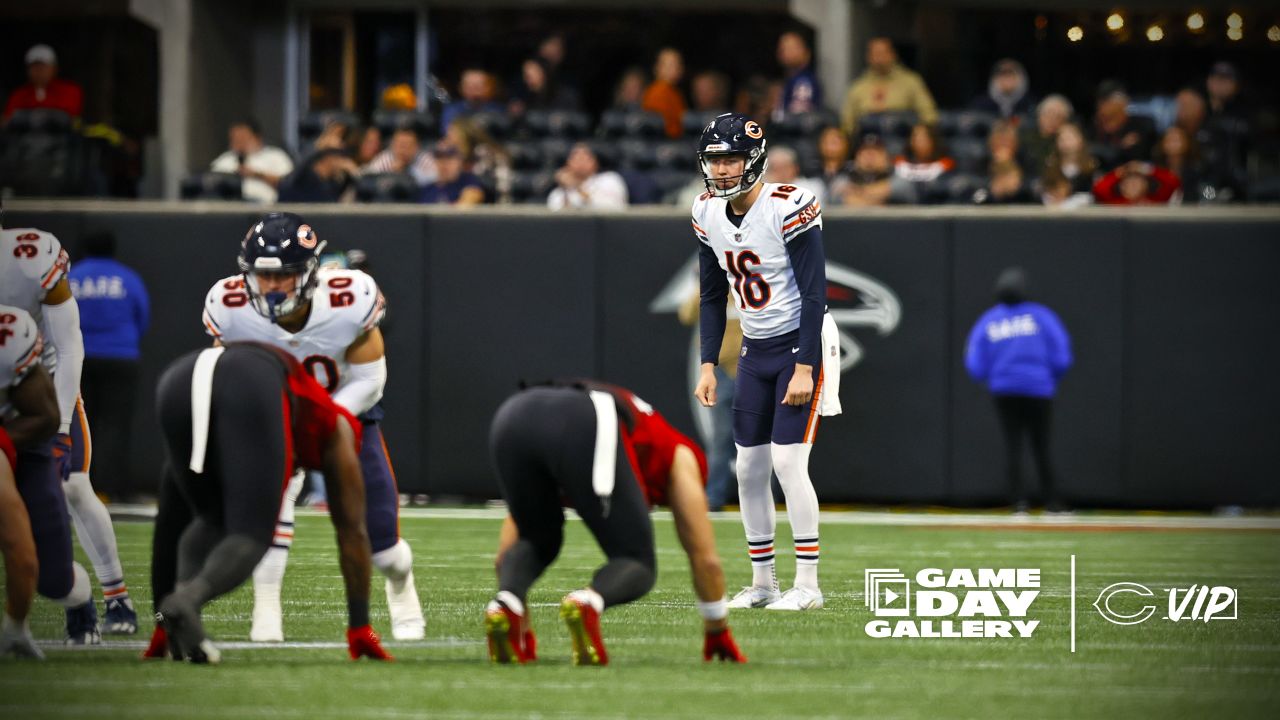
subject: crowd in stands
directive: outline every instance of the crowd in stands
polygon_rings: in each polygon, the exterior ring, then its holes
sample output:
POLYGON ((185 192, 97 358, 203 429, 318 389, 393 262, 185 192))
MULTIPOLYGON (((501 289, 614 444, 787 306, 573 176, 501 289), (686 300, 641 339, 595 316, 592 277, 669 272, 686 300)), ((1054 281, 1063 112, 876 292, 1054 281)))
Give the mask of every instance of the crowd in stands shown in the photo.
MULTIPOLYGON (((772 180, 798 183, 825 197, 825 205, 1036 204, 1067 208, 1091 204, 1150 204, 1242 201, 1250 196, 1245 164, 1250 150, 1250 116, 1241 103, 1236 69, 1225 61, 1212 65, 1203 84, 1186 86, 1173 97, 1135 101, 1119 82, 1101 82, 1092 108, 1078 109, 1063 94, 1034 98, 1026 68, 1014 58, 1002 59, 992 67, 986 91, 963 108, 940 110, 922 77, 902 63, 888 38, 874 38, 867 44, 865 69, 844 93, 837 115, 824 104, 829 98, 814 70, 812 49, 801 32, 781 33, 775 51, 783 76, 740 78, 733 95, 729 78, 716 70, 702 70, 688 77, 682 52, 669 46, 656 52, 651 68, 628 67, 617 80, 612 104, 598 119, 583 112, 581 89, 563 66, 565 38, 551 35, 505 79, 477 66, 461 70, 453 100, 425 111, 409 86, 390 87, 368 123, 348 111, 309 112, 299 127, 300 146, 288 150, 266 144, 256 123, 248 118, 229 127, 227 150, 182 185, 184 198, 239 198, 260 203, 385 201, 441 204, 542 203, 554 209, 686 202, 702 188, 695 158, 697 137, 710 118, 729 109, 756 117, 768 131, 772 180)), ((22 115, 52 108, 74 117, 79 113, 79 88, 58 78, 53 50, 41 44, 26 54, 31 83, 14 92, 5 107, 5 123, 22 126, 22 115)))

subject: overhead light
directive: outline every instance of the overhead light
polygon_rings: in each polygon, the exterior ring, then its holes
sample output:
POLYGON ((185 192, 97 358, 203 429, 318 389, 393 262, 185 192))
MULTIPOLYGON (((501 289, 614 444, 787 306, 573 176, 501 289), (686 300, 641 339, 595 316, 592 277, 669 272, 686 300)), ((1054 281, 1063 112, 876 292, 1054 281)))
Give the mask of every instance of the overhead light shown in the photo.
POLYGON ((1243 19, 1241 14, 1232 12, 1227 18, 1226 24, 1228 28, 1238 29, 1242 29, 1243 25, 1243 19))
POLYGON ((1125 21, 1122 15, 1118 13, 1114 13, 1109 15, 1106 21, 1106 25, 1109 30, 1116 32, 1122 30, 1125 24, 1125 21))
POLYGON ((1242 39, 1243 35, 1242 29, 1237 27, 1228 28, 1226 35, 1229 39, 1233 41, 1238 41, 1242 39))
POLYGON ((1199 12, 1193 12, 1188 17, 1186 23, 1188 29, 1195 31, 1199 31, 1203 29, 1205 25, 1205 20, 1203 15, 1199 12))
POLYGON ((1072 42, 1078 42, 1083 39, 1084 33, 1083 28, 1077 25, 1068 29, 1067 34, 1067 38, 1072 42))
POLYGON ((1268 28, 1266 36, 1270 42, 1280 42, 1280 25, 1273 25, 1268 28))
POLYGON ((1146 34, 1147 39, 1151 42, 1160 42, 1164 37, 1164 32, 1161 26, 1157 25, 1152 25, 1147 29, 1146 34))

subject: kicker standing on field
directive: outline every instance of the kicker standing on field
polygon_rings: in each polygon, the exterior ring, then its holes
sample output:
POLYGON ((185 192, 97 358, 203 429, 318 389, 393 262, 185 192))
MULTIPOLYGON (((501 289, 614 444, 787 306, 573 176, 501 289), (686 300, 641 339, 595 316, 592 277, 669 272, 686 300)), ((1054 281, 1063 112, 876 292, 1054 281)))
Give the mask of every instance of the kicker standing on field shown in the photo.
MULTIPOLYGON (((207 295, 203 317, 206 331, 219 342, 254 341, 273 345, 295 356, 337 403, 362 421, 364 441, 359 455, 367 496, 367 523, 375 566, 387 578, 386 592, 395 640, 422 639, 426 626, 414 584, 411 548, 398 534, 398 495, 393 471, 379 424, 384 414, 380 403, 387 376, 383 341, 379 326, 385 313, 385 299, 372 278, 359 270, 319 268, 319 258, 324 245, 301 217, 290 213, 269 213, 252 226, 243 239, 238 261, 242 273, 217 282, 207 295)), ((293 508, 304 477, 298 474, 289 485, 273 545, 254 574, 255 603, 251 641, 283 641, 280 591, 293 535, 293 508)))
POLYGON ((807 467, 820 416, 838 414, 839 349, 834 323, 825 314, 825 265, 820 204, 811 192, 795 186, 761 182, 767 166, 766 142, 760 125, 740 114, 728 113, 716 117, 702 133, 698 155, 707 191, 693 203, 693 229, 700 243, 701 293, 701 377, 693 394, 708 408, 716 403, 715 369, 725 328, 725 299, 731 285, 745 338, 738 369, 733 410, 740 503, 754 580, 730 601, 730 608, 763 607, 775 610, 819 609, 824 605, 817 577, 819 551, 818 504, 807 467), (797 562, 795 586, 780 595, 774 568, 775 515, 770 472, 776 472, 785 495, 797 562))

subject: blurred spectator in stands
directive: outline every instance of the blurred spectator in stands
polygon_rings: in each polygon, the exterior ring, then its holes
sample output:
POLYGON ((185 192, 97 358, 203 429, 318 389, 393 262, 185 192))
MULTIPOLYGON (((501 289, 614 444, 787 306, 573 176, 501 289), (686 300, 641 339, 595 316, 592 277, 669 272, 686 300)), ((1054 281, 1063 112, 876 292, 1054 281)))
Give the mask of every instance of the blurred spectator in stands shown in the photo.
POLYGON ((1008 119, 1031 114, 1036 105, 1035 99, 1029 92, 1027 73, 1024 68, 1018 61, 1007 58, 997 62, 992 69, 987 94, 976 97, 970 104, 970 110, 985 112, 1008 119))
POLYGON ((820 132, 818 140, 818 148, 821 164, 821 176, 829 203, 838 204, 842 199, 852 166, 849 160, 850 145, 848 138, 840 128, 829 125, 820 132))
POLYGON ((708 70, 694 75, 690 82, 692 109, 696 111, 711 112, 724 112, 728 111, 729 82, 726 76, 718 71, 708 70))
POLYGON ((1050 208, 1068 210, 1087 206, 1093 204, 1093 195, 1089 192, 1075 192, 1071 180, 1056 170, 1048 170, 1040 180, 1040 194, 1042 204, 1050 208))
POLYGON ((1214 118, 1231 119, 1240 123, 1247 123, 1249 113, 1240 95, 1240 88, 1235 67, 1230 62, 1217 62, 1212 67, 1206 81, 1210 115, 1214 118))
POLYGON ((897 157, 894 164, 895 175, 901 179, 913 183, 931 183, 955 168, 955 161, 947 155, 934 128, 924 124, 917 124, 912 129, 905 155, 897 157))
POLYGON ((1193 204, 1200 200, 1200 190, 1202 183, 1206 182, 1203 162, 1199 144, 1184 129, 1177 125, 1169 127, 1161 137, 1154 151, 1153 158, 1157 165, 1168 169, 1179 181, 1183 194, 1182 201, 1193 204))
POLYGON ((140 342, 150 323, 150 304, 146 287, 136 272, 115 259, 116 242, 113 235, 101 233, 85 237, 86 257, 73 265, 69 275, 69 285, 78 303, 85 356, 81 381, 81 391, 85 405, 90 408, 90 433, 95 442, 93 455, 95 488, 117 500, 134 496, 141 489, 134 484, 130 462, 130 442, 135 404, 139 394, 140 342))
POLYGON ((775 183, 798 186, 811 192, 818 198, 820 204, 825 202, 825 186, 820 178, 803 177, 797 154, 790 146, 777 146, 769 150, 768 165, 764 181, 775 183))
POLYGON ((1054 148, 1046 162, 1045 171, 1061 174, 1071 182, 1073 194, 1092 191, 1099 165, 1097 160, 1091 153, 1079 126, 1068 122, 1060 128, 1056 138, 1054 148))
POLYGON ((381 152, 367 165, 362 168, 362 172, 371 174, 394 173, 407 173, 413 176, 419 185, 425 185, 435 180, 436 171, 432 157, 427 153, 422 151, 420 139, 412 129, 402 128, 394 132, 386 150, 381 152))
POLYGON ((1116 168, 1099 179, 1093 190, 1095 197, 1101 204, 1120 205, 1168 204, 1180 197, 1179 192, 1181 186, 1178 177, 1171 171, 1143 161, 1132 161, 1116 168))
POLYGON ((1005 161, 992 164, 989 179, 986 187, 978 189, 973 195, 973 202, 980 205, 999 204, 1029 204, 1037 201, 1026 181, 1021 167, 1017 162, 1005 161))
POLYGON ((572 70, 565 63, 565 58, 567 53, 565 36, 559 33, 552 33, 544 38, 538 46, 537 57, 543 62, 547 72, 549 81, 554 85, 572 92, 575 98, 581 96, 579 79, 573 75, 572 70))
POLYGON ((1036 124, 1020 128, 1021 144, 1027 167, 1034 173, 1042 171, 1054 149, 1057 135, 1062 126, 1070 120, 1074 112, 1070 101, 1062 95, 1052 94, 1041 101, 1036 108, 1036 124))
POLYGON ((1132 116, 1128 112, 1129 97, 1123 86, 1114 81, 1105 81, 1098 86, 1097 105, 1094 121, 1094 142, 1098 147, 1100 164, 1105 171, 1128 161, 1149 158, 1155 129, 1150 119, 1132 116))
POLYGON ((1011 501, 1017 513, 1029 510, 1031 495, 1021 482, 1023 437, 1029 437, 1047 511, 1054 512, 1066 509, 1055 486, 1050 453, 1050 423, 1053 399, 1060 381, 1073 364, 1070 337, 1058 316, 1048 307, 1028 300, 1026 272, 1013 266, 1002 271, 995 285, 996 305, 987 310, 977 321, 968 336, 965 357, 965 369, 973 379, 986 385, 993 397, 1005 440, 1005 466, 1011 501))
POLYGON ((228 130, 229 149, 214 159, 210 166, 210 171, 238 174, 243 178, 243 196, 247 200, 263 203, 274 203, 277 199, 277 188, 281 179, 293 171, 294 165, 291 157, 282 149, 264 144, 259 124, 254 119, 245 119, 233 123, 228 130))
POLYGON ((868 67, 853 83, 847 92, 841 115, 842 129, 851 136, 857 132, 859 121, 863 115, 888 111, 914 111, 920 122, 931 125, 938 121, 938 112, 935 102, 920 76, 900 64, 892 44, 888 38, 876 37, 868 43, 866 60, 868 67))
POLYGON ((779 82, 773 82, 761 75, 751 75, 740 87, 735 97, 734 106, 734 112, 738 112, 765 124, 775 115, 780 103, 783 85, 779 82))
MULTIPOLYGON (((1230 200, 1240 197, 1244 186, 1244 136, 1232 133, 1232 121, 1208 123, 1208 103, 1197 90, 1185 88, 1175 96, 1175 115, 1173 127, 1182 130, 1197 164, 1196 183, 1189 183, 1181 170, 1161 159, 1161 148, 1157 146, 1155 160, 1179 173, 1185 193, 1201 195, 1201 199, 1230 200)), ((1238 122, 1235 130, 1244 130, 1238 122)), ((1167 131, 1160 145, 1168 136, 1167 131)))
POLYGON ((842 187, 842 201, 844 205, 859 207, 887 205, 893 203, 910 203, 914 198, 914 191, 907 182, 895 178, 889 153, 880 138, 874 134, 866 134, 856 151, 847 184, 842 187))
POLYGON ((352 150, 355 161, 361 167, 368 165, 382 150, 382 134, 377 126, 371 125, 356 134, 357 142, 352 150))
POLYGON ((490 112, 499 113, 503 112, 502 106, 494 100, 495 91, 493 79, 487 72, 478 68, 468 68, 462 72, 459 82, 459 99, 449 104, 444 110, 441 117, 441 126, 448 127, 456 117, 467 116, 482 112, 490 112))
POLYGON ((654 66, 654 80, 643 93, 642 108, 663 115, 667 137, 678 138, 682 133, 682 119, 686 109, 685 101, 679 88, 679 84, 684 72, 683 59, 679 51, 673 48, 667 47, 659 51, 654 66))
POLYGON ((600 172, 598 158, 587 143, 577 143, 572 148, 565 165, 555 173, 556 188, 552 190, 548 198, 548 207, 553 210, 568 208, 612 209, 625 209, 628 204, 627 188, 621 176, 613 171, 600 172))
POLYGON ((992 165, 1013 162, 1021 162, 1020 154, 1019 135, 1016 124, 1008 120, 998 120, 992 126, 988 138, 988 150, 989 160, 992 165))
POLYGON ((83 97, 81 87, 74 82, 57 77, 58 68, 56 52, 49 46, 42 43, 30 48, 25 55, 28 83, 17 87, 8 98, 2 118, 6 123, 16 110, 43 108, 59 110, 75 118, 80 118, 83 108, 83 97))
POLYGON ((508 104, 508 113, 515 117, 519 117, 529 110, 577 110, 579 106, 578 98, 570 88, 561 87, 549 72, 545 61, 539 58, 528 58, 522 64, 521 79, 515 86, 508 104))
POLYGON ((457 145, 447 140, 442 140, 436 144, 432 151, 437 173, 435 181, 424 186, 418 197, 419 202, 429 204, 447 204, 461 207, 479 205, 485 202, 485 192, 481 181, 475 174, 465 171, 463 152, 457 145))
POLYGON ((822 108, 823 98, 822 89, 812 65, 812 50, 802 34, 795 31, 787 31, 779 37, 777 49, 777 60, 784 70, 785 78, 778 110, 782 113, 789 114, 812 112, 822 108))
POLYGON ((612 109, 631 112, 641 110, 644 93, 648 80, 646 72, 640 67, 633 66, 626 69, 619 79, 615 89, 612 109))
POLYGON ((488 202, 510 202, 513 173, 510 154, 502 144, 496 141, 478 124, 468 118, 458 118, 446 129, 446 138, 462 151, 464 162, 464 171, 469 172, 480 178, 487 191, 491 189, 496 197, 485 197, 488 202))
POLYGON ((356 134, 341 124, 333 123, 326 127, 316 139, 311 154, 306 157, 297 169, 280 181, 278 202, 350 202, 354 200, 355 181, 360 175, 359 167, 347 153, 347 134, 356 134))

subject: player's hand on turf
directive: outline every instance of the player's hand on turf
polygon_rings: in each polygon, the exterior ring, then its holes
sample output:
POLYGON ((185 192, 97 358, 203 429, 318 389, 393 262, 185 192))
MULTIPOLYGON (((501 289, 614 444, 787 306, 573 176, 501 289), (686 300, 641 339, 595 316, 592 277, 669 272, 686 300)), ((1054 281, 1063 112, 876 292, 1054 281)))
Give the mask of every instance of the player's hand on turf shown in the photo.
POLYGON ((164 659, 168 654, 168 644, 166 631, 162 625, 157 624, 154 630, 148 646, 144 651, 141 658, 145 660, 154 659, 164 659))
POLYGON ((717 660, 741 663, 747 662, 747 658, 737 646, 730 629, 726 627, 721 630, 715 631, 708 631, 705 636, 703 653, 704 661, 717 660))
POLYGON ((782 404, 796 406, 803 406, 812 400, 814 389, 814 384, 811 366, 798 364, 794 373, 788 385, 782 404))
POLYGON ((70 435, 65 433, 60 433, 54 438, 52 451, 56 469, 60 478, 64 481, 68 479, 71 472, 72 441, 70 435))
POLYGON ((714 370, 714 365, 708 363, 704 363, 701 368, 700 377, 694 392, 695 398, 705 407, 713 407, 716 402, 716 393, 717 381, 714 370))
POLYGON ((368 625, 357 628, 347 628, 347 638, 349 653, 352 660, 356 660, 363 656, 375 660, 391 661, 395 659, 381 646, 379 635, 368 625))

